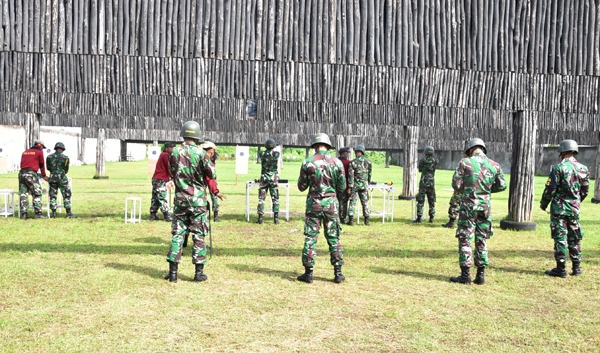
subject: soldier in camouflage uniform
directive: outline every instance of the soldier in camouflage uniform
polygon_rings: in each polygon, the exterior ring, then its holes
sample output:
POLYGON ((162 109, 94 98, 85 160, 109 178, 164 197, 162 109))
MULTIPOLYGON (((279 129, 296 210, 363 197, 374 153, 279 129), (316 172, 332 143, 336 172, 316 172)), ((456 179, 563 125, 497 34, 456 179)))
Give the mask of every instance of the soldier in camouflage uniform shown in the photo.
POLYGON ((337 195, 339 203, 339 208, 340 222, 345 225, 345 220, 347 216, 348 212, 349 193, 347 192, 349 175, 348 176, 351 161, 349 158, 350 153, 350 149, 346 147, 342 147, 338 152, 338 159, 342 162, 344 169, 344 173, 346 180, 346 187, 344 191, 338 193, 337 195))
POLYGON ((28 194, 32 194, 32 201, 35 213, 35 218, 48 218, 42 214, 42 190, 37 172, 40 171, 43 178, 47 181, 49 180, 45 170, 43 150, 45 146, 41 140, 36 140, 33 146, 23 152, 21 159, 19 178, 19 186, 20 210, 22 219, 28 219, 28 194))
POLYGON ((484 142, 478 138, 467 140, 465 146, 465 153, 467 157, 462 159, 454 174, 452 183, 453 189, 463 196, 460 202, 458 228, 455 235, 458 239, 459 259, 462 274, 449 280, 456 283, 471 284, 470 268, 474 262, 477 267, 477 273, 474 283, 481 285, 484 284, 484 272, 488 262, 486 239, 493 235, 490 194, 505 190, 507 185, 500 165, 486 156, 486 148, 484 142), (472 244, 475 238, 474 255, 472 244))
POLYGON ((454 228, 455 226, 455 222, 458 217, 459 205, 462 198, 461 194, 455 191, 452 196, 449 202, 449 206, 448 213, 449 219, 447 223, 441 225, 444 227, 449 228, 454 228))
POLYGON ((581 240, 584 233, 579 224, 579 218, 581 202, 587 197, 589 189, 589 177, 588 168, 577 161, 574 156, 578 154, 578 144, 572 140, 564 140, 559 145, 558 151, 562 162, 553 166, 540 203, 541 210, 545 210, 551 202, 550 215, 551 234, 554 241, 554 251, 557 267, 545 272, 548 276, 567 278, 566 268, 567 254, 572 262, 572 276, 579 276, 582 272, 580 266, 582 256, 581 249, 581 240))
POLYGON ((164 216, 164 220, 171 223, 173 219, 170 213, 170 206, 167 198, 168 194, 167 185, 171 179, 171 175, 169 163, 169 157, 175 147, 175 143, 168 142, 164 144, 165 150, 160 155, 156 165, 152 180, 152 194, 149 220, 159 220, 156 214, 160 208, 164 216))
POLYGON ((193 239, 192 256, 192 261, 195 266, 195 272, 194 281, 200 282, 207 280, 207 276, 203 272, 206 261, 206 246, 204 237, 209 232, 206 213, 205 177, 214 178, 214 169, 209 155, 196 144, 201 138, 200 125, 193 121, 183 123, 180 135, 185 140, 182 145, 174 149, 170 157, 169 162, 175 188, 174 209, 174 219, 172 223, 172 240, 167 257, 169 264, 169 272, 165 278, 172 282, 177 282, 178 263, 180 262, 183 248, 183 244, 186 234, 191 234, 193 239))
POLYGON ((48 170, 51 174, 49 178, 49 198, 50 202, 51 218, 56 218, 57 200, 58 189, 60 189, 63 199, 64 206, 66 211, 66 217, 71 218, 77 218, 77 216, 71 212, 71 195, 72 195, 67 176, 65 175, 68 173, 70 164, 68 156, 64 155, 65 145, 61 142, 57 142, 54 147, 55 153, 49 155, 46 159, 46 163, 48 170))
POLYGON ((424 151, 425 157, 420 160, 418 164, 418 169, 421 174, 421 176, 418 193, 416 197, 417 205, 417 218, 412 222, 420 223, 422 220, 425 198, 427 198, 429 207, 429 222, 432 223, 435 215, 435 204, 436 200, 435 183, 434 177, 438 164, 438 160, 434 157, 435 149, 431 146, 427 146, 424 151))
POLYGON ((315 262, 317 241, 320 231, 321 224, 323 224, 325 237, 329 245, 330 261, 334 268, 334 283, 340 283, 346 279, 341 270, 343 263, 343 249, 339 238, 341 231, 341 226, 339 222, 339 206, 336 193, 344 190, 346 183, 343 166, 340 160, 330 155, 328 151, 332 146, 328 135, 321 133, 314 136, 310 146, 316 151, 312 157, 306 159, 302 164, 298 181, 298 189, 302 191, 309 190, 306 201, 305 224, 304 229, 305 241, 302 256, 302 263, 306 272, 296 278, 300 281, 311 283, 315 262))
POLYGON ((364 219, 364 223, 367 227, 370 224, 369 219, 370 212, 368 202, 368 186, 371 182, 372 170, 372 163, 364 156, 365 152, 365 145, 358 145, 354 148, 356 157, 350 164, 348 178, 348 187, 347 191, 350 195, 348 215, 349 219, 347 224, 351 226, 354 225, 354 217, 357 200, 359 198, 362 206, 364 219))
POLYGON ((219 199, 224 200, 226 197, 220 193, 217 185, 216 178, 216 171, 217 147, 211 139, 205 139, 205 142, 201 146, 206 152, 209 156, 213 165, 215 171, 214 178, 210 179, 205 177, 205 181, 208 188, 212 203, 213 217, 213 222, 221 222, 218 216, 219 208, 219 199))
POLYGON ((277 167, 280 154, 279 152, 274 150, 276 144, 273 139, 268 139, 265 143, 266 150, 260 153, 261 167, 261 176, 258 196, 259 200, 257 209, 258 217, 257 223, 262 224, 264 211, 264 205, 267 193, 267 190, 271 193, 272 207, 274 218, 274 223, 279 225, 279 200, 278 183, 279 179, 277 167))

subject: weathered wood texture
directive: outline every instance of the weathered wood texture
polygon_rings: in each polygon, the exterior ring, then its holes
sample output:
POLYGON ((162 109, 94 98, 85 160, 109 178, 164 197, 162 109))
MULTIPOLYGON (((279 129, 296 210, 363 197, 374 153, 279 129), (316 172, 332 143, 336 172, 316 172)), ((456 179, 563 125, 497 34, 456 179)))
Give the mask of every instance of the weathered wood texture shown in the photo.
POLYGON ((101 128, 98 131, 97 135, 96 158, 96 177, 105 177, 105 155, 104 157, 105 148, 104 144, 106 139, 106 134, 105 129, 101 128))
POLYGON ((398 149, 402 125, 422 126, 419 145, 433 144, 437 149, 460 149, 463 139, 477 135, 501 150, 511 150, 512 111, 532 111, 540 128, 537 143, 553 143, 569 137, 583 144, 594 144, 599 127, 600 77, 600 2, 594 0, 560 1, 534 0, 525 1, 437 0, 358 1, 270 0, 100 0, 88 1, 0 0, 0 113, 0 124, 8 124, 20 114, 40 114, 42 125, 82 126, 93 138, 99 126, 106 127, 107 138, 143 140, 176 140, 179 123, 189 119, 202 120, 204 129, 222 143, 262 143, 266 137, 274 137, 286 145, 306 145, 310 135, 320 131, 345 136, 348 146, 368 139, 368 149, 398 149), (258 100, 257 121, 246 122, 246 110, 249 99, 258 100))
MULTIPOLYGON (((597 143, 598 147, 598 151, 596 155, 596 170, 595 175, 598 180, 598 176, 600 176, 600 135, 599 133, 597 143)), ((600 181, 596 180, 594 188, 593 196, 596 200, 600 201, 600 181)))
POLYGON ((408 198, 415 197, 417 193, 418 150, 419 132, 419 126, 404 126, 404 144, 403 148, 404 158, 403 178, 402 191, 401 197, 408 198))
POLYGON ((510 185, 509 190, 508 214, 509 220, 519 222, 530 222, 533 208, 535 169, 535 149, 537 130, 537 121, 534 115, 523 112, 516 112, 513 117, 513 142, 510 185))
POLYGON ((40 120, 38 115, 32 114, 26 114, 24 123, 22 124, 25 128, 25 144, 24 149, 27 149, 33 146, 34 142, 40 138, 40 120))

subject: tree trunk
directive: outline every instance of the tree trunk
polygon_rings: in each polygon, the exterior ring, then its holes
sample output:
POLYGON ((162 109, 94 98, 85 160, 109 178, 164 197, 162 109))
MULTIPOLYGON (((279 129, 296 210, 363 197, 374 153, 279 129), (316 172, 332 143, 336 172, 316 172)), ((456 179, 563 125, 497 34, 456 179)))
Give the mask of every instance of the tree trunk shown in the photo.
POLYGON ((513 115, 513 141, 512 156, 511 173, 509 193, 509 220, 517 222, 530 222, 532 213, 534 194, 535 160, 535 144, 538 132, 536 114, 529 112, 518 112, 513 115))
POLYGON ((385 152, 385 168, 389 168, 390 166, 390 153, 387 149, 385 152))
POLYGON ((96 175, 93 177, 99 179, 106 178, 105 173, 105 159, 104 154, 105 150, 104 146, 105 140, 105 129, 100 128, 98 131, 97 143, 96 154, 96 175))
POLYGON ((598 151, 596 155, 596 166, 594 178, 595 178, 594 196, 592 201, 596 203, 600 202, 600 184, 599 180, 600 172, 600 135, 599 133, 598 144, 598 151))
POLYGON ((403 150, 404 156, 403 184, 401 198, 416 198, 417 188, 418 145, 419 135, 419 126, 404 126, 404 146, 403 150))
POLYGON ((25 125, 26 133, 25 150, 33 146, 34 141, 40 139, 40 118, 39 114, 26 114, 26 121, 25 125))

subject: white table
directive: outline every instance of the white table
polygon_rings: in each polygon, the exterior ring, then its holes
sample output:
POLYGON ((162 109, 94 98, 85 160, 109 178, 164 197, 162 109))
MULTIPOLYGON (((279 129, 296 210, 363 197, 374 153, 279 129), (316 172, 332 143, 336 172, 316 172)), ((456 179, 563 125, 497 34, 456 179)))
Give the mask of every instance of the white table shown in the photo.
POLYGON ((4 216, 5 218, 9 216, 14 216, 15 208, 15 204, 14 197, 15 195, 13 190, 9 189, 0 189, 0 196, 1 198, 2 196, 4 201, 3 206, 0 210, 0 216, 4 216))
MULTIPOLYGON (((248 223, 250 220, 250 195, 252 190, 256 188, 257 190, 260 186, 260 182, 248 181, 246 183, 246 213, 245 213, 248 223)), ((281 209, 281 202, 279 212, 280 214, 285 213, 286 221, 289 221, 289 183, 278 183, 279 189, 283 188, 286 194, 285 209, 281 209)), ((267 214, 274 214, 269 206, 268 208, 266 204, 270 204, 268 198, 265 201, 265 206, 264 213, 267 214)), ((258 203, 258 197, 254 200, 256 201, 255 205, 259 204, 258 203)))
MULTIPOLYGON (((367 190, 368 188, 369 199, 368 203, 371 211, 369 216, 380 216, 382 219, 382 223, 385 223, 386 219, 389 219, 390 222, 393 222, 394 212, 395 189, 393 185, 381 184, 377 184, 373 185, 368 185, 367 190), (382 199, 376 202, 377 207, 378 206, 377 210, 373 208, 374 192, 376 195, 381 195, 382 199)), ((357 219, 357 223, 359 221, 361 212, 359 212, 357 207, 356 215, 357 219)), ((361 200, 357 200, 357 204, 359 204, 361 200)))
POLYGON ((126 197, 125 202, 125 212, 124 223, 141 223, 142 197, 126 197))

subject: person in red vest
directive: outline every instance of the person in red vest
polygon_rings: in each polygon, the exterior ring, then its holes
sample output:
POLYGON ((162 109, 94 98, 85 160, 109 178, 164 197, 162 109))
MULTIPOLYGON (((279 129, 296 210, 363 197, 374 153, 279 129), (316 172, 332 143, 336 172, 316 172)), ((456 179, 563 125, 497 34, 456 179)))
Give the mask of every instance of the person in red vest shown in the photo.
POLYGON ((19 186, 20 210, 22 219, 28 219, 28 197, 30 193, 33 199, 32 202, 35 213, 35 218, 49 218, 42 214, 42 190, 39 179, 38 172, 39 170, 44 180, 48 181, 50 179, 46 174, 43 150, 45 146, 41 140, 36 140, 31 148, 24 151, 21 158, 19 177, 19 186))
POLYGON ((152 181, 152 194, 149 220, 161 220, 156 215, 159 209, 161 210, 164 216, 164 220, 170 222, 174 219, 170 214, 170 209, 167 197, 167 184, 172 178, 169 165, 169 157, 173 150, 176 144, 169 142, 165 143, 165 149, 161 154, 158 159, 152 181))

